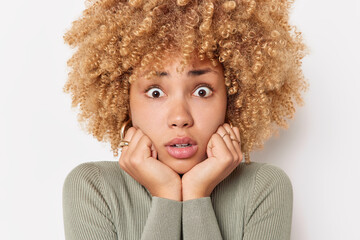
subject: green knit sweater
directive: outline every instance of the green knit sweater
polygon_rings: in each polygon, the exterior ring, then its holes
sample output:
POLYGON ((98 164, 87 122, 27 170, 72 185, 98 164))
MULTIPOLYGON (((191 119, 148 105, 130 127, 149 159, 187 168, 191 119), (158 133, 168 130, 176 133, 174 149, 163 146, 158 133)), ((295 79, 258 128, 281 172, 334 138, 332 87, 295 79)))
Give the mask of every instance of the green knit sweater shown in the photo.
POLYGON ((290 234, 292 214, 292 187, 288 176, 278 168, 267 164, 253 163, 249 165, 241 164, 223 181, 214 189, 210 197, 188 200, 183 202, 152 196, 145 188, 119 167, 118 162, 91 162, 79 165, 68 174, 63 187, 63 202, 65 234, 67 240, 151 240, 155 239, 164 240, 194 239, 199 240, 237 239, 250 240, 281 240, 290 238, 290 234))

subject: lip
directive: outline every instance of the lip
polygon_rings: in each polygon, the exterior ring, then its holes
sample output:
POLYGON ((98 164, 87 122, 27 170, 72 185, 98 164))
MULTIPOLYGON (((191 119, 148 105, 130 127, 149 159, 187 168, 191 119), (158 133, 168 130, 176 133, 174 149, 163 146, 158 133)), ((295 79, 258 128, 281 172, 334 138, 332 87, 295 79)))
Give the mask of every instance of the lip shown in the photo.
POLYGON ((165 145, 168 153, 173 157, 179 159, 184 159, 192 157, 197 151, 198 149, 197 142, 188 137, 184 137, 182 138, 175 138, 166 144, 165 145), (171 146, 175 144, 191 144, 191 146, 181 148, 173 147, 171 146))
POLYGON ((192 145, 192 146, 180 148, 170 146, 166 146, 166 148, 169 154, 170 155, 175 158, 180 159, 186 159, 192 157, 197 152, 198 148, 198 146, 196 145, 192 145))
POLYGON ((170 146, 176 144, 186 144, 197 145, 196 141, 195 141, 189 137, 183 137, 181 138, 175 138, 173 139, 169 142, 164 145, 166 146, 170 146))

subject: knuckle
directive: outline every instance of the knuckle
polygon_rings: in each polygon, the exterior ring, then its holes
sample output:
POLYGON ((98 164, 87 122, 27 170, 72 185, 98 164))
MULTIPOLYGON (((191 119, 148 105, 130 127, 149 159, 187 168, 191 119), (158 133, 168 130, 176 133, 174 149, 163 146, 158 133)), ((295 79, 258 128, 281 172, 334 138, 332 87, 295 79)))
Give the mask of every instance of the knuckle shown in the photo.
POLYGON ((223 159, 224 159, 224 162, 228 164, 232 162, 233 160, 233 155, 230 153, 229 153, 225 155, 223 159))
POLYGON ((222 139, 223 132, 222 131, 218 131, 218 132, 215 133, 217 134, 214 134, 214 138, 222 139))
POLYGON ((134 129, 133 136, 133 138, 135 138, 139 135, 141 135, 140 129, 134 129))
POLYGON ((237 127, 233 127, 233 131, 239 134, 240 132, 239 128, 237 127))
POLYGON ((143 133, 141 129, 140 128, 136 130, 137 134, 138 134, 142 135, 143 133))
POLYGON ((236 151, 238 155, 241 155, 242 152, 241 151, 240 144, 237 143, 236 146, 236 151))
POLYGON ((225 130, 223 126, 219 126, 217 132, 224 132, 225 130))
POLYGON ((142 135, 139 139, 138 146, 142 148, 149 142, 147 141, 151 141, 150 140, 146 135, 142 135))
POLYGON ((240 153, 239 161, 242 162, 243 160, 243 155, 244 154, 240 153))
POLYGON ((130 162, 132 166, 137 167, 139 167, 140 166, 142 161, 141 160, 139 157, 133 157, 130 162))
POLYGON ((143 133, 140 139, 140 140, 144 141, 149 140, 148 136, 147 136, 144 134, 143 133))
POLYGON ((128 132, 135 132, 137 130, 133 127, 130 127, 128 130, 128 132))
POLYGON ((127 130, 126 135, 128 137, 129 137, 133 136, 136 131, 137 130, 133 127, 131 127, 127 130))

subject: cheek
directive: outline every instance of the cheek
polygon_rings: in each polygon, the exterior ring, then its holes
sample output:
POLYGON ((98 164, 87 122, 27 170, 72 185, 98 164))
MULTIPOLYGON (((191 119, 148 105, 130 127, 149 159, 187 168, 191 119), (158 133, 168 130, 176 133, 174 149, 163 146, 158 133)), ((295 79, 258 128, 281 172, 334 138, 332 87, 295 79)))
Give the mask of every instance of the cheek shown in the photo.
POLYGON ((196 121, 199 129, 204 138, 204 140, 209 140, 212 135, 213 134, 217 131, 218 127, 223 124, 225 120, 226 108, 226 102, 224 105, 224 102, 219 102, 218 104, 214 104, 210 106, 204 107, 205 106, 200 106, 194 111, 196 114, 196 121))
POLYGON ((133 126, 137 128, 139 128, 145 132, 146 131, 150 128, 151 130, 158 120, 156 117, 159 115, 151 108, 148 108, 143 105, 136 108, 133 108, 132 113, 132 118, 133 126))
POLYGON ((160 127, 163 123, 163 113, 158 110, 162 108, 158 108, 156 107, 146 105, 146 104, 147 103, 134 101, 130 103, 132 123, 134 128, 141 129, 143 133, 149 137, 153 142, 157 142, 159 139, 158 135, 160 131, 160 127))

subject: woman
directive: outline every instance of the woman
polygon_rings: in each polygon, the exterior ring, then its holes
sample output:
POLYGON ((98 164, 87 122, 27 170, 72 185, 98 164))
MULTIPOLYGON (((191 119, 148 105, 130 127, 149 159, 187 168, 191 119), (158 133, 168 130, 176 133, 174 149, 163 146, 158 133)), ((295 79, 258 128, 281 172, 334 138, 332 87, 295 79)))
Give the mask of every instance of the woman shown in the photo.
POLYGON ((268 164, 250 163, 249 152, 263 146, 264 141, 277 131, 276 125, 286 127, 286 118, 292 118, 295 111, 294 100, 302 104, 300 92, 307 87, 300 68, 304 49, 300 34, 287 24, 289 4, 283 1, 139 1, 102 0, 90 5, 83 15, 65 35, 65 41, 78 49, 68 63, 72 70, 64 90, 72 94, 73 106, 80 106, 80 120, 86 121, 88 129, 98 140, 110 141, 115 157, 122 148, 119 162, 95 162, 78 165, 66 178, 63 191, 65 234, 68 239, 290 239, 292 207, 292 189, 289 177, 281 170, 268 164), (245 163, 241 163, 244 154, 245 163))

